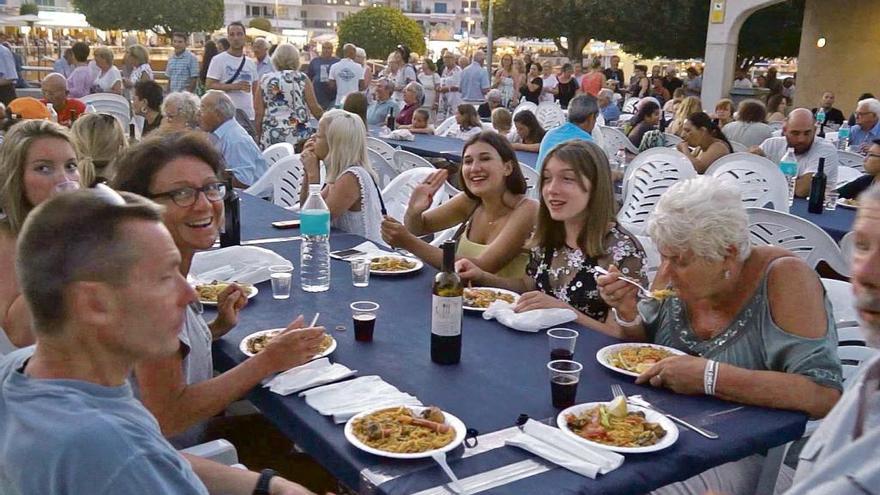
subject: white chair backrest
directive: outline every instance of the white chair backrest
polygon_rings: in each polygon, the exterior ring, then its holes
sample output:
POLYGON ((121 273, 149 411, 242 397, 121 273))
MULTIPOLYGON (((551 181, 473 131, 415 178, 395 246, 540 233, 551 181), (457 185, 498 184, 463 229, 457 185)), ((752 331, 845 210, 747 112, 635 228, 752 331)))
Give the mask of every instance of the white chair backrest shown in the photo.
POLYGON ((392 146, 384 141, 380 139, 372 137, 367 137, 367 146, 368 150, 372 150, 382 156, 386 160, 390 163, 393 159, 393 154, 396 149, 392 146))
POLYGON ((117 118, 123 126, 127 134, 132 117, 130 104, 128 100, 122 96, 112 93, 97 93, 84 96, 80 99, 84 104, 92 106, 96 112, 110 114, 117 118))
POLYGON ((535 114, 538 121, 541 125, 543 129, 548 130, 562 126, 566 120, 564 112, 556 102, 543 102, 537 106, 535 114))
POLYGON ((852 262, 854 246, 853 244, 854 240, 854 232, 850 231, 845 234, 839 241, 839 246, 846 262, 847 266, 851 266, 852 262))
POLYGON ((844 382, 859 372, 860 366, 875 356, 880 350, 860 345, 842 345, 837 348, 842 369, 844 382))
POLYGON ((275 188, 275 184, 280 176, 287 170, 299 167, 301 169, 303 166, 298 155, 291 154, 273 163, 263 175, 249 187, 243 190, 244 192, 258 197, 269 198, 273 197, 275 188))
POLYGON ((396 170, 398 174, 414 168, 428 168, 433 170, 434 168, 432 164, 422 157, 413 153, 403 150, 396 150, 392 156, 391 166, 396 170))
POLYGON ((787 213, 768 209, 751 207, 746 209, 749 216, 749 222, 750 240, 753 245, 764 245, 779 246, 787 249, 802 259, 809 265, 815 269, 820 261, 824 261, 839 274, 849 277, 850 269, 844 259, 840 249, 830 236, 822 229, 809 221, 787 213))
POLYGON ((860 171, 864 171, 864 163, 865 157, 857 153, 848 151, 838 150, 838 156, 839 164, 844 167, 848 167, 856 169, 860 171))
POLYGON ((834 320, 837 326, 849 326, 858 324, 857 315, 854 305, 854 297, 852 285, 849 282, 833 279, 822 278, 821 281, 825 289, 827 295, 833 306, 834 320))
POLYGON ((372 169, 376 172, 380 189, 386 187, 398 174, 397 170, 390 161, 385 159, 381 154, 372 149, 368 149, 368 155, 372 169))
POLYGON ((527 188, 526 196, 539 201, 540 195, 539 187, 540 179, 540 175, 535 169, 521 162, 520 161, 519 166, 521 171, 526 181, 528 189, 527 188))
POLYGON ((514 117, 520 112, 525 110, 529 110, 534 114, 537 109, 537 105, 531 102, 527 101, 522 101, 514 110, 512 114, 514 117))
POLYGON ((622 113, 634 114, 637 113, 637 105, 640 99, 637 97, 628 97, 622 106, 622 113))
POLYGON ((649 236, 643 235, 636 235, 637 239, 641 243, 646 255, 645 262, 645 270, 648 278, 649 288, 652 283, 659 269, 661 261, 659 252, 652 240, 649 236))
MULTIPOLYGON (((432 168, 419 167, 408 170, 401 173, 391 181, 391 182, 382 192, 382 196, 386 205, 388 216, 402 222, 404 218, 413 189, 436 170, 432 168)), ((437 206, 447 200, 455 189, 450 186, 441 188, 433 197, 432 207, 437 206)))
POLYGON ((718 159, 706 170, 705 175, 725 179, 729 179, 736 183, 742 195, 742 201, 745 206, 766 207, 769 203, 775 210, 789 212, 787 181, 779 167, 766 158, 748 153, 733 153, 718 159))
POLYGON ((439 247, 447 240, 451 240, 460 226, 461 224, 454 226, 440 232, 436 233, 434 237, 430 243, 432 246, 439 247))
POLYGON ((292 144, 285 142, 277 143, 270 146, 265 149, 262 154, 265 160, 270 166, 281 159, 295 154, 294 148, 292 144))
POLYGON ((635 115, 631 113, 621 113, 617 121, 618 126, 622 126, 625 123, 631 120, 635 115))
POLYGON ((735 141, 729 141, 733 150, 734 153, 744 152, 748 152, 748 147, 745 145, 739 142, 735 141))
POLYGON ((273 203, 288 209, 298 209, 300 201, 300 190, 302 186, 302 180, 304 175, 303 164, 299 157, 295 155, 281 160, 274 166, 282 165, 281 169, 275 179, 273 185, 273 203))
POLYGON ((458 124, 454 115, 444 120, 442 123, 435 128, 435 135, 441 136, 445 136, 446 134, 452 126, 458 124))
POLYGON ((613 157, 621 147, 633 154, 638 154, 639 152, 638 148, 634 146, 627 136, 620 130, 616 128, 605 126, 597 126, 601 131, 604 141, 604 150, 609 157, 613 157))
POLYGON ((676 183, 689 178, 696 177, 697 173, 687 158, 678 151, 665 148, 652 148, 636 157, 625 172, 624 197, 623 205, 618 213, 617 218, 631 233, 638 235, 643 234, 649 216, 663 193, 676 183))
POLYGON ((671 133, 665 132, 664 137, 667 147, 675 147, 684 140, 680 137, 671 133))
POLYGON ((838 173, 837 182, 836 186, 839 187, 852 181, 862 176, 864 173, 857 169, 848 167, 838 167, 838 173))

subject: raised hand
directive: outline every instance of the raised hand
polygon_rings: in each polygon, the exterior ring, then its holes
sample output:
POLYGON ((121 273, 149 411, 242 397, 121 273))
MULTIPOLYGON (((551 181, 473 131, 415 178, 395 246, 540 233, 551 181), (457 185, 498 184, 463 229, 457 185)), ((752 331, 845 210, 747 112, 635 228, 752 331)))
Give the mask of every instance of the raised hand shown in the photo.
POLYGON ((410 211, 420 213, 425 211, 431 206, 433 199, 435 193, 441 188, 448 177, 448 172, 445 170, 438 170, 430 175, 422 182, 415 187, 410 197, 409 206, 410 211))

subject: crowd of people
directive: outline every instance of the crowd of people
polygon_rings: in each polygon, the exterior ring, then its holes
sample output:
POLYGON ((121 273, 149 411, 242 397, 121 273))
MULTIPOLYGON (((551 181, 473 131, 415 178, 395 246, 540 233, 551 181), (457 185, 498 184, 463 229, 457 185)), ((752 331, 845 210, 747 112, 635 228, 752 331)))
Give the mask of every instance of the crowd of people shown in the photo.
MULTIPOLYGON (((804 196, 821 157, 831 184, 837 179, 837 148, 816 134, 844 119, 829 91, 816 109, 798 108, 786 113, 780 136, 772 136, 767 107, 761 101, 719 102, 711 115, 703 111, 699 97, 700 73, 689 70, 686 81, 639 66, 627 83, 616 58, 606 70, 593 61, 585 75, 566 63, 556 75, 549 64, 506 56, 491 76, 480 51, 470 59, 447 52, 436 62, 415 56, 402 46, 388 57, 386 69, 371 74, 362 49, 346 43, 337 59, 328 43, 304 70, 297 47, 256 40, 248 58, 243 24, 229 24, 224 48, 199 66, 182 33, 174 33, 168 92, 153 80, 149 62, 136 44, 126 52, 132 74, 118 78, 104 53, 94 50, 96 72, 89 67, 87 44, 74 44, 74 71, 44 78, 44 101, 11 101, 0 157, 0 266, 8 276, 0 279, 0 332, 16 350, 0 362, 0 487, 9 484, 19 493, 48 493, 59 486, 72 493, 263 493, 301 495, 311 492, 269 470, 259 473, 222 466, 174 451, 210 439, 219 414, 270 375, 307 362, 323 338, 324 328, 306 328, 299 316, 261 352, 215 377, 210 345, 237 325, 248 298, 236 283, 219 293, 217 318, 206 322, 187 278, 196 252, 211 249, 223 225, 227 171, 235 188, 253 185, 268 169, 261 150, 279 142, 296 145, 304 169, 301 202, 319 182, 335 228, 409 252, 438 268, 443 255, 423 237, 456 227, 456 271, 466 281, 520 292, 516 312, 553 308, 573 309, 580 325, 623 340, 652 342, 676 348, 687 354, 664 359, 640 375, 637 382, 686 394, 705 394, 705 368, 716 362, 719 379, 710 394, 738 403, 797 411, 826 420, 811 443, 828 447, 799 466, 790 493, 846 493, 877 473, 862 463, 876 437, 878 359, 852 380, 862 388, 844 393, 833 310, 816 271, 782 248, 750 246, 747 214, 735 186, 705 175, 678 183, 662 196, 648 222, 647 233, 662 260, 652 288, 676 290, 669 299, 640 299, 623 277, 648 285, 644 242, 616 220, 615 175, 605 151, 593 141, 598 120, 619 121, 618 90, 640 99, 627 132, 633 145, 642 146, 661 130, 683 138, 677 146, 700 174, 739 143, 777 163, 790 147, 799 161, 795 195, 804 196), (414 187, 403 218, 388 217, 367 149, 368 129, 390 123, 413 132, 429 132, 449 117, 455 118, 446 135, 462 139, 462 164, 454 173, 461 192, 435 208, 432 198, 453 176, 440 168, 414 187), (143 139, 133 143, 115 116, 88 111, 75 96, 95 90, 132 93, 132 112, 144 118, 143 139), (531 111, 510 112, 521 101, 557 101, 568 110, 565 124, 545 131, 531 111), (519 150, 537 152, 539 176, 533 200, 515 153, 519 150), (44 103, 52 103, 58 119, 53 123, 44 103)), ((868 96, 857 103, 851 145, 866 156, 866 176, 846 194, 860 197, 852 278, 868 342, 880 347, 880 102, 868 96)), ((756 455, 714 469, 657 493, 752 493, 763 461, 756 455)))

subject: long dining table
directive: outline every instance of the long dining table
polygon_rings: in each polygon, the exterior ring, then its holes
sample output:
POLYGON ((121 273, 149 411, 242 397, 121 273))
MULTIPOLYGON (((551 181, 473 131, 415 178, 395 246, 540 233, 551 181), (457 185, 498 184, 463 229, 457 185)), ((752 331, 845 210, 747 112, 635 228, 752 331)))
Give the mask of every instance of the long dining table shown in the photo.
MULTIPOLYGON (((357 371, 358 376, 377 375, 400 390, 417 396, 424 404, 440 406, 480 433, 475 448, 459 447, 450 453, 449 463, 460 479, 476 476, 489 480, 480 493, 495 494, 620 494, 643 493, 718 465, 765 451, 801 437, 807 419, 803 413, 744 406, 705 396, 686 396, 633 383, 633 379, 603 367, 596 361, 596 351, 618 341, 593 330, 572 324, 564 325, 580 331, 574 358, 584 366, 577 392, 578 403, 611 400, 610 384, 620 384, 628 395, 637 394, 685 420, 718 433, 720 438, 712 441, 682 428, 677 442, 665 450, 647 454, 628 454, 621 468, 591 480, 541 460, 526 451, 503 445, 503 440, 517 431, 514 425, 521 413, 553 425, 559 411, 551 406, 548 370, 549 348, 545 332, 522 333, 470 313, 464 315, 462 359, 458 365, 436 365, 429 358, 431 286, 435 270, 427 266, 417 273, 400 276, 372 276, 368 288, 354 288, 347 262, 332 259, 330 291, 310 294, 298 289, 299 239, 279 240, 271 221, 295 218, 296 214, 245 194, 242 205, 243 237, 290 260, 294 265, 294 287, 290 300, 273 300, 268 282, 259 284, 259 294, 243 309, 238 326, 214 344, 214 366, 223 372, 247 359, 238 347, 242 339, 255 331, 284 326, 300 313, 308 318, 320 311, 320 322, 339 344, 330 359, 357 371), (373 343, 354 341, 349 303, 367 299, 380 304, 373 343)), ((360 451, 345 440, 342 427, 314 410, 295 394, 284 397, 259 386, 247 396, 268 419, 340 481, 361 493, 398 494, 454 493, 445 489, 446 475, 429 460, 395 461, 360 451)), ((334 231, 330 237, 331 249, 347 249, 364 241, 358 236, 334 231)))
POLYGON ((822 213, 815 214, 808 211, 808 200, 796 197, 790 208, 790 213, 813 223, 821 228, 833 238, 837 242, 852 229, 856 214, 856 209, 842 206, 838 206, 835 210, 823 210, 822 213))
MULTIPOLYGON (((455 162, 461 162, 464 141, 460 139, 441 136, 421 134, 414 134, 414 141, 409 141, 397 140, 386 138, 380 138, 390 145, 416 154, 422 156, 443 158, 455 162)), ((516 151, 518 161, 535 169, 538 153, 525 151, 516 151)))

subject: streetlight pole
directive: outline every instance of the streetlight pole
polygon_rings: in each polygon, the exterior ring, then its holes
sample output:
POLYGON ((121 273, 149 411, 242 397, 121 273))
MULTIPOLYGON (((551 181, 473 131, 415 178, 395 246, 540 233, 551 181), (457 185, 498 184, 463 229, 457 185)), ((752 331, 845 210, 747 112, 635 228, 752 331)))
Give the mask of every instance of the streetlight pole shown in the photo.
POLYGON ((487 17, 488 21, 487 38, 487 68, 491 80, 492 73, 493 53, 494 52, 493 45, 494 40, 493 33, 493 16, 494 18, 493 8, 494 0, 489 0, 488 5, 488 12, 487 17))

